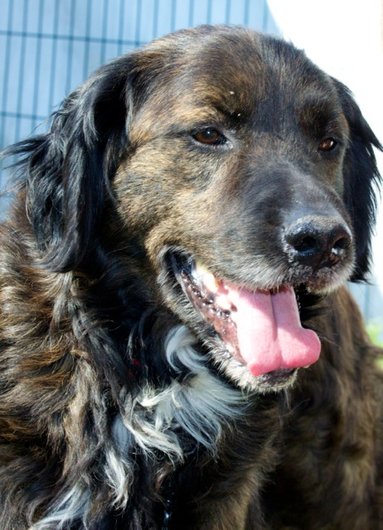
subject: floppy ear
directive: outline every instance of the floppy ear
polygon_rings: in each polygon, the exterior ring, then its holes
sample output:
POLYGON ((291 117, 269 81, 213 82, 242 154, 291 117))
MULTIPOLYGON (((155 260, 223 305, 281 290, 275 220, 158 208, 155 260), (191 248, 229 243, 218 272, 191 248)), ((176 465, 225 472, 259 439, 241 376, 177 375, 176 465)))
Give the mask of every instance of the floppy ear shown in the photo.
POLYGON ((110 180, 128 143, 127 124, 131 95, 128 89, 129 55, 101 68, 85 83, 64 100, 61 109, 54 115, 50 130, 47 134, 21 142, 9 150, 13 154, 24 154, 23 168, 26 172, 26 202, 27 212, 35 234, 39 248, 42 252, 44 266, 55 271, 68 271, 83 263, 96 241, 97 226, 100 221, 105 198, 108 193, 110 180))
POLYGON ((359 281, 364 280, 369 269, 370 257, 371 233, 375 222, 376 200, 374 193, 374 183, 378 184, 380 179, 373 147, 382 149, 380 143, 363 117, 359 108, 347 88, 339 82, 335 81, 345 116, 348 122, 350 130, 350 137, 344 163, 344 200, 353 224, 356 248, 356 265, 350 281, 359 281))

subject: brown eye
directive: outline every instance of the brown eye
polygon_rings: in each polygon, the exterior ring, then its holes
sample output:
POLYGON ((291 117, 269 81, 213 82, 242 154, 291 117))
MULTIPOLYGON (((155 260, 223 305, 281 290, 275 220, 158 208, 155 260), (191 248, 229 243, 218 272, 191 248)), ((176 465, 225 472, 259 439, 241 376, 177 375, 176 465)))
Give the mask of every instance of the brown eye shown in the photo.
POLYGON ((328 137, 328 138, 323 139, 320 143, 318 147, 319 150, 324 152, 328 152, 333 150, 337 145, 337 141, 333 138, 332 137, 328 137))
POLYGON ((226 142, 226 138, 216 129, 212 127, 207 128, 203 129, 197 131, 192 134, 193 138, 198 142, 202 144, 214 146, 223 144, 226 142))

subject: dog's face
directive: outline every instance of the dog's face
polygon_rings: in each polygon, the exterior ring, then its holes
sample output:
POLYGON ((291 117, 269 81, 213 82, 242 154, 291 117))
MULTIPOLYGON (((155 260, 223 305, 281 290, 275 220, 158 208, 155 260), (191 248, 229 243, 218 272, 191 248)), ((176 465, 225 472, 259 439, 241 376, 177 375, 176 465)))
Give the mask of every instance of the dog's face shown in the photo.
POLYGON ((96 137, 110 179, 124 238, 134 240, 140 267, 156 298, 195 333, 209 358, 238 385, 265 390, 291 383, 298 368, 312 364, 319 357, 320 343, 314 332, 301 328, 296 299, 303 292, 328 292, 355 273, 357 277, 366 270, 372 202, 370 186, 376 172, 371 146, 376 140, 344 87, 315 67, 303 54, 288 44, 241 29, 203 28, 169 36, 103 70, 81 90, 75 101, 87 99, 93 113, 88 120, 88 137, 96 137))

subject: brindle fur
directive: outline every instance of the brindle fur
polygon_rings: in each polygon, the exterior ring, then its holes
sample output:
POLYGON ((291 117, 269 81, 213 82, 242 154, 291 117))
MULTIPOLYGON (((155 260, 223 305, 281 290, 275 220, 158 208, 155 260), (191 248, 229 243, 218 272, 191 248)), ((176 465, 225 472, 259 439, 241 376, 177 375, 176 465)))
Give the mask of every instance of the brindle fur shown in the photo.
POLYGON ((175 33, 105 66, 65 100, 48 133, 15 146, 10 152, 22 155, 20 189, 7 222, 1 226, 0 289, 0 528, 11 530, 50 528, 209 530, 323 529, 383 530, 383 472, 382 377, 375 363, 381 352, 369 344, 358 309, 341 283, 352 272, 353 280, 361 280, 367 272, 374 204, 372 182, 378 177, 372 147, 380 147, 346 88, 311 64, 302 52, 283 42, 242 29, 206 27, 175 33), (301 319, 322 337, 321 359, 309 369, 299 371, 294 385, 282 390, 271 380, 250 382, 229 363, 221 362, 218 339, 192 308, 166 266, 165 253, 168 248, 182 248, 204 263, 215 275, 243 285, 271 288, 285 280, 321 291, 321 298, 302 295, 301 319), (353 230, 353 245, 344 264, 323 273, 294 268, 287 260, 280 242, 284 218, 298 204, 314 212, 332 208, 353 230), (205 125, 221 129, 230 140, 230 148, 200 146, 191 135, 205 125), (317 145, 328 131, 342 140, 337 154, 318 154, 317 145))

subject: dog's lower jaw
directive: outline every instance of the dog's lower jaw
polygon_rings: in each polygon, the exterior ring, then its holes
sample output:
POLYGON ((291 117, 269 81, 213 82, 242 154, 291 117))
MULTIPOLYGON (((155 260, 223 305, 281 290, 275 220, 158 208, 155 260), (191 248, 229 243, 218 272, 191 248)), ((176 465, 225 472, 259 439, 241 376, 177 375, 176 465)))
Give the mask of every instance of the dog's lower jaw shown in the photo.
POLYGON ((228 352, 220 353, 218 347, 216 353, 213 349, 212 355, 213 359, 213 363, 219 373, 224 374, 228 381, 235 385, 244 392, 257 393, 262 395, 272 393, 279 392, 292 386, 298 377, 299 369, 289 370, 280 370, 257 376, 252 375, 248 368, 234 359, 228 352))

